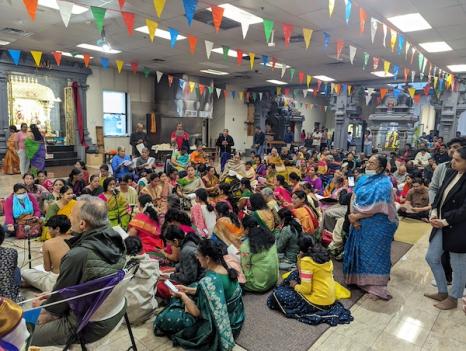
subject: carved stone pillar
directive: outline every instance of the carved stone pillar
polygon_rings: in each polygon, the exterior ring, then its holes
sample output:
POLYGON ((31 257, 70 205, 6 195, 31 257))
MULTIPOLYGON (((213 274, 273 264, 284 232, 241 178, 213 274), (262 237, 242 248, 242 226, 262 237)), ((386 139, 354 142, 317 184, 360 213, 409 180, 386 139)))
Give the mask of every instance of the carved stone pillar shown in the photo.
POLYGON ((8 137, 9 118, 8 103, 8 80, 7 76, 5 72, 0 70, 0 155, 2 158, 6 151, 6 141, 8 137))
POLYGON ((348 100, 347 94, 342 94, 331 97, 331 107, 332 111, 335 111, 335 121, 334 144, 334 148, 340 148, 346 150, 347 146, 347 133, 348 121, 346 108, 348 100))
POLYGON ((458 101, 460 94, 459 92, 452 91, 448 91, 443 94, 442 99, 442 105, 440 113, 439 130, 439 136, 443 136, 445 140, 448 140, 455 136, 457 122, 455 121, 457 118, 456 113, 458 101))

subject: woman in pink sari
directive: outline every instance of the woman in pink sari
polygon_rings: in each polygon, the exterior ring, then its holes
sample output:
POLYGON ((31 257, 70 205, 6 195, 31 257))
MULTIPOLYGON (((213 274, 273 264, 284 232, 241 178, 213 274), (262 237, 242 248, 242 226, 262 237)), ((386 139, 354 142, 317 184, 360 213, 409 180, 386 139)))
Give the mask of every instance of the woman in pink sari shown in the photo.
POLYGON ((144 253, 160 251, 164 246, 164 244, 160 234, 160 226, 158 216, 150 195, 146 194, 141 194, 138 199, 139 207, 139 213, 131 219, 128 225, 128 234, 131 236, 138 236, 142 243, 144 253))
POLYGON ((280 175, 277 175, 275 179, 275 183, 274 194, 276 199, 280 202, 283 207, 287 207, 292 206, 292 199, 290 191, 288 189, 288 185, 285 180, 284 176, 280 175))

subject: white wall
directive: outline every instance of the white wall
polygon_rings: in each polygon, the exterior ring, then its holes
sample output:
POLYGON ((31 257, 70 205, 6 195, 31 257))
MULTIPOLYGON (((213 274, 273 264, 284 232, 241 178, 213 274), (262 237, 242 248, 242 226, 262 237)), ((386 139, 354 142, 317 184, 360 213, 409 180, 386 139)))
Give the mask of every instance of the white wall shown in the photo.
MULTIPOLYGON (((106 90, 124 92, 128 93, 129 99, 129 133, 131 133, 131 126, 133 121, 145 121, 145 114, 151 112, 153 106, 154 96, 154 79, 151 75, 146 79, 142 73, 133 74, 131 71, 123 71, 119 75, 116 69, 111 69, 105 70, 99 67, 93 66, 92 73, 87 80, 89 87, 87 91, 87 126, 91 137, 94 143, 96 142, 95 126, 103 126, 103 91, 106 90)), ((115 149, 119 146, 125 146, 129 151, 129 136, 125 137, 104 137, 105 150, 115 149)))
POLYGON ((302 129, 306 130, 306 133, 314 131, 314 123, 319 122, 321 127, 325 127, 330 128, 326 124, 326 114, 325 109, 321 110, 321 105, 324 106, 328 101, 324 98, 311 96, 312 94, 310 91, 308 95, 305 99, 304 96, 298 96, 296 99, 297 103, 296 106, 299 111, 303 114, 305 118, 302 129), (311 108, 311 104, 319 106, 311 108), (306 108, 306 104, 309 104, 308 108, 306 108), (299 105, 302 101, 303 106, 299 105))

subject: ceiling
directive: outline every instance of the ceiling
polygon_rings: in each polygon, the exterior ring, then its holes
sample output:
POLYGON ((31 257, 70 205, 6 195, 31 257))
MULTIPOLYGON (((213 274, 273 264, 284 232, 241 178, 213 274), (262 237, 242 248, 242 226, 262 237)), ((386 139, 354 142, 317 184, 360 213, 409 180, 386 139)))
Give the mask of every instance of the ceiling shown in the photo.
MULTIPOLYGON (((137 0, 127 0, 125 10, 136 13, 135 28, 145 25, 145 18, 151 18, 159 23, 159 28, 175 27, 183 36, 191 33, 199 37, 196 54, 190 55, 187 39, 178 41, 175 48, 170 48, 170 41, 156 37, 154 44, 150 42, 147 35, 137 32, 129 38, 119 12, 108 10, 105 19, 106 36, 114 49, 122 50, 121 54, 109 55, 110 60, 138 61, 140 66, 168 73, 182 73, 213 78, 218 82, 226 82, 246 88, 270 85, 266 79, 281 79, 281 70, 272 70, 259 64, 261 55, 268 55, 297 69, 292 84, 298 84, 298 70, 311 75, 326 75, 342 82, 367 81, 377 79, 370 73, 371 69, 362 70, 362 54, 365 50, 372 56, 379 56, 400 66, 400 77, 403 66, 418 71, 417 60, 411 65, 401 56, 392 53, 389 44, 390 33, 387 37, 387 49, 382 46, 383 30, 379 28, 373 45, 370 38, 370 18, 374 17, 387 23, 386 17, 418 12, 433 26, 430 30, 406 33, 405 38, 419 48, 418 43, 432 41, 446 41, 455 51, 440 53, 424 53, 428 60, 443 70, 450 64, 466 64, 466 0, 393 0, 384 2, 375 0, 353 0, 353 8, 349 24, 345 22, 345 9, 344 0, 337 0, 332 18, 328 17, 328 0, 218 0, 198 1, 198 11, 215 4, 230 3, 263 18, 275 19, 275 47, 268 47, 264 39, 263 24, 250 25, 247 37, 243 40, 240 25, 217 33, 212 25, 193 20, 192 27, 187 26, 182 0, 168 0, 160 21, 156 15, 151 1, 137 0), (249 60, 244 60, 241 66, 236 64, 236 59, 231 57, 226 62, 221 54, 212 53, 209 61, 206 57, 203 40, 213 41, 216 47, 226 45, 233 49, 239 48, 245 52, 251 51, 256 53, 255 71, 250 71, 249 60), (301 27, 314 29, 310 49, 306 50, 303 42, 291 43, 288 49, 284 47, 281 23, 290 23, 296 26, 293 35, 302 35, 301 27), (359 34, 359 6, 363 7, 368 14, 365 33, 359 34), (336 42, 339 38, 345 40, 342 62, 335 59, 336 42), (228 76, 220 78, 199 71, 208 68, 229 72, 228 76), (348 44, 358 47, 354 64, 350 64, 348 54, 348 44), (330 45, 324 50, 322 35, 324 31, 331 35, 330 45), (163 60, 155 63, 154 59, 163 60)), ((57 10, 39 7, 35 22, 31 21, 21 1, 0 0, 0 40, 14 40, 7 48, 30 50, 81 52, 86 51, 75 47, 81 43, 94 44, 100 37, 89 11, 79 15, 73 15, 69 25, 66 29, 57 10), (32 34, 27 37, 17 38, 13 37, 5 38, 1 29, 7 27, 19 29, 32 34)), ((118 10, 118 0, 80 0, 72 2, 82 5, 92 5, 118 10)), ((105 56, 100 53, 88 51, 94 57, 105 56)), ((284 80, 289 82, 291 76, 287 70, 284 80)))

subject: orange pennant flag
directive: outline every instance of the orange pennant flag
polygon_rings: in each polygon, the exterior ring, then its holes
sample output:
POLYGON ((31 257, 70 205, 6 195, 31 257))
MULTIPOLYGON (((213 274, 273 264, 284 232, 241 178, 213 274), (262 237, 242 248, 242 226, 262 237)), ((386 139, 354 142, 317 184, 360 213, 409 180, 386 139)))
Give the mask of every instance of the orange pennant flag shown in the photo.
POLYGON ((212 11, 213 23, 217 32, 219 32, 223 17, 224 12, 224 8, 217 6, 212 6, 212 11))
POLYGON ((124 63, 124 61, 122 60, 116 60, 115 62, 116 64, 118 73, 121 73, 124 63))
POLYGON ((342 51, 345 45, 344 40, 340 39, 338 39, 336 45, 336 57, 338 61, 341 57, 342 51))
POLYGON ((155 33, 158 27, 158 23, 150 19, 146 19, 146 25, 148 28, 149 35, 151 42, 154 42, 155 33))
POLYGON ((365 10, 361 6, 359 15, 360 19, 360 31, 362 34, 365 30, 365 25, 367 18, 367 14, 365 10))
POLYGON ((133 73, 137 73, 138 68, 139 64, 136 62, 132 62, 131 65, 131 70, 133 73))
POLYGON ((36 67, 39 67, 40 65, 41 60, 42 56, 42 51, 31 51, 31 55, 33 56, 34 61, 36 65, 36 67))
POLYGON ((133 35, 134 31, 135 14, 131 12, 122 11, 121 14, 124 22, 127 27, 128 33, 130 36, 133 35))
POLYGON ((410 71, 410 69, 408 68, 404 68, 404 81, 407 81, 408 79, 408 75, 410 71))
POLYGON ((83 61, 85 65, 86 68, 89 67, 90 61, 90 54, 87 54, 87 53, 83 55, 83 61))
POLYGON ((388 90, 389 89, 384 88, 380 88, 380 96, 383 101, 384 96, 387 94, 388 90))
POLYGON ((421 95, 420 94, 416 94, 413 99, 416 104, 419 104, 421 99, 421 95))
POLYGON ((255 53, 251 52, 249 54, 250 60, 250 64, 251 70, 253 69, 254 65, 255 57, 255 53))
POLYGON ((188 41, 190 49, 191 54, 194 55, 196 50, 196 47, 198 40, 197 36, 192 35, 188 35, 188 41))
POLYGON ((287 24, 283 23, 282 26, 283 36, 284 34, 285 47, 287 47, 288 49, 290 42, 292 33, 294 29, 293 25, 291 24, 287 24))
POLYGON ((61 64, 62 54, 63 53, 59 51, 55 51, 52 53, 56 62, 57 66, 60 66, 61 64))
POLYGON ((199 84, 199 90, 201 97, 204 93, 205 89, 205 85, 201 84, 199 84))
POLYGON ((311 75, 307 75, 306 84, 307 82, 307 86, 309 89, 310 85, 311 81, 312 81, 312 77, 311 75))
POLYGON ((23 0, 23 2, 26 8, 29 15, 34 22, 36 14, 36 13, 38 5, 38 0, 23 0))
POLYGON ((240 65, 242 64, 243 56, 243 52, 239 49, 235 50, 237 51, 237 64, 240 65))

